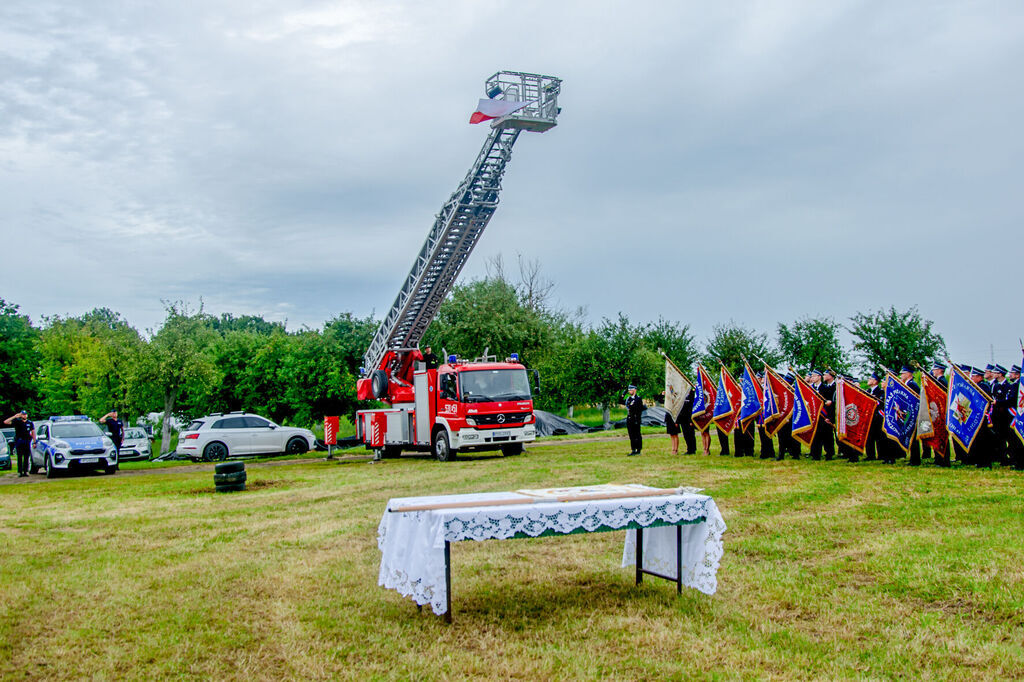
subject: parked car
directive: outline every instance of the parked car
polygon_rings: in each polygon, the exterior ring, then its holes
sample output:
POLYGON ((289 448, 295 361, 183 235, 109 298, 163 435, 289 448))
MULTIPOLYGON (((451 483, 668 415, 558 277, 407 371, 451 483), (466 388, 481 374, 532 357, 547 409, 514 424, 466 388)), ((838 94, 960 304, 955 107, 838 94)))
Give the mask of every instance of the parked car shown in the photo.
POLYGON ((119 461, 150 460, 152 452, 151 436, 141 427, 126 427, 124 430, 122 443, 119 453, 119 461))
POLYGON ((48 478, 52 478, 62 473, 92 469, 112 474, 119 468, 116 450, 111 439, 105 435, 98 425, 86 416, 75 415, 71 416, 55 416, 36 425, 36 440, 30 452, 29 473, 34 475, 40 468, 44 469, 48 478))
POLYGON ((309 429, 281 426, 261 416, 244 412, 226 413, 216 413, 194 420, 179 435, 176 451, 185 454, 194 460, 215 461, 234 456, 265 454, 297 454, 306 452, 316 447, 316 438, 309 429))
POLYGON ((16 456, 13 443, 15 431, 13 428, 2 428, 4 439, 5 447, 0 448, 0 470, 12 470, 12 457, 16 456))

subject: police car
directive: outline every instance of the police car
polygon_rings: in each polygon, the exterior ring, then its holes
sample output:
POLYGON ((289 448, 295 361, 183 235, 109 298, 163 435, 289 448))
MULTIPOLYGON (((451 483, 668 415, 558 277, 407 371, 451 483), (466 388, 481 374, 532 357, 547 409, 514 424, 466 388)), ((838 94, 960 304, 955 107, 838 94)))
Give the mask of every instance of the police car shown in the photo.
POLYGON ((116 448, 110 438, 106 436, 99 426, 84 415, 55 416, 41 423, 36 423, 36 439, 31 450, 29 473, 36 474, 40 468, 44 469, 48 478, 53 478, 62 473, 85 470, 101 470, 108 474, 114 473, 118 467, 116 448))

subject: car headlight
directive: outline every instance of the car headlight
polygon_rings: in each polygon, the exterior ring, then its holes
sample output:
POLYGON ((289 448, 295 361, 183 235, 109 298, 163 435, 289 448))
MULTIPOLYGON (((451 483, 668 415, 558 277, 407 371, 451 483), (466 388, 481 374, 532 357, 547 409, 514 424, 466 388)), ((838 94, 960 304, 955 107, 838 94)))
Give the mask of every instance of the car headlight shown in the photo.
POLYGON ((102 442, 105 447, 112 447, 113 445, 113 441, 107 437, 104 437, 102 442))
POLYGON ((471 426, 476 426, 477 424, 476 419, 472 417, 467 417, 466 419, 466 423, 471 426))
POLYGON ((59 440, 55 440, 52 444, 54 448, 68 450, 66 449, 70 449, 70 444, 65 441, 59 440))

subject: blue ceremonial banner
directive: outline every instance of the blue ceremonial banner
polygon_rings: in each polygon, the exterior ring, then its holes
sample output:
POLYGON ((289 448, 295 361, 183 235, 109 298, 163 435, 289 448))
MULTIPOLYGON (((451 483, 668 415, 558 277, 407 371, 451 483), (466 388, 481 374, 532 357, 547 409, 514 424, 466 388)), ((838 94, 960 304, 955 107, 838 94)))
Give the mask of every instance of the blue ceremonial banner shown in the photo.
POLYGON ((762 420, 767 423, 779 413, 779 409, 777 400, 772 389, 767 369, 766 369, 763 386, 762 415, 762 420))
POLYGON ((704 382, 701 375, 703 368, 698 364, 698 376, 694 386, 695 390, 695 395, 692 410, 692 415, 703 415, 709 408, 707 395, 704 389, 704 382))
POLYGON ((758 416, 762 410, 761 395, 759 395, 757 379, 753 374, 749 364, 745 364, 744 370, 741 379, 741 387, 742 395, 739 418, 742 424, 746 425, 749 420, 758 416))
POLYGON ((722 417, 726 417, 733 413, 733 408, 729 400, 729 396, 725 388, 723 376, 720 374, 713 415, 716 420, 722 417))
POLYGON ((916 431, 917 417, 920 407, 920 396, 902 383, 896 375, 888 371, 884 402, 884 429, 887 436, 901 446, 904 452, 908 453, 913 442, 916 431))
POLYGON ((991 399, 954 364, 948 388, 948 400, 946 416, 947 429, 953 437, 965 450, 969 450, 985 421, 985 415, 991 399))

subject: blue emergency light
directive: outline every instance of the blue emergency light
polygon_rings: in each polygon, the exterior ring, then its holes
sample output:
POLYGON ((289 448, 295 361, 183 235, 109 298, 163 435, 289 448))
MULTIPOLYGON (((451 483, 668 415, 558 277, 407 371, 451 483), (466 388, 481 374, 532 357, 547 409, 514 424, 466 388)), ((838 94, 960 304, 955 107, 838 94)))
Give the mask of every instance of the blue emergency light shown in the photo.
POLYGON ((451 364, 455 364, 457 361, 457 355, 451 353, 448 357, 448 363, 451 364))
POLYGON ((89 421, 89 417, 85 415, 67 415, 63 416, 52 416, 50 421, 55 422, 76 422, 89 421))
POLYGON ((519 354, 517 353, 510 353, 510 358, 512 362, 519 362, 519 354))

